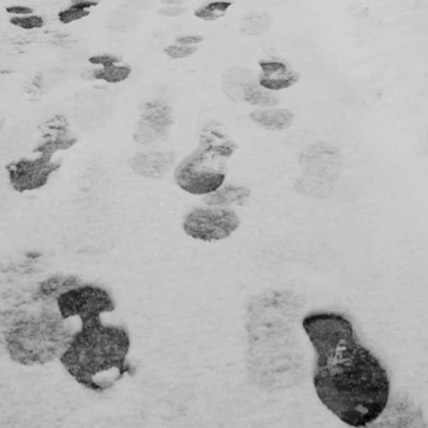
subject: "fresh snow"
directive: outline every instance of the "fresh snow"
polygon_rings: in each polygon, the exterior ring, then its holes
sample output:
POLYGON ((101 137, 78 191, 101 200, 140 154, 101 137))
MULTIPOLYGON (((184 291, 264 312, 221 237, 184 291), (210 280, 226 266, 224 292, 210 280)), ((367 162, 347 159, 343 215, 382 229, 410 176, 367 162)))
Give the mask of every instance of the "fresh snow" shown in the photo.
MULTIPOLYGON (((193 15, 200 1, 101 0, 86 17, 63 25, 57 14, 72 5, 67 0, 2 1, 0 12, 0 158, 4 167, 0 176, 0 334, 0 426, 6 428, 148 427, 153 428, 217 428, 344 427, 343 423, 319 401, 312 383, 316 357, 301 322, 311 312, 336 311, 349 317, 362 343, 380 359, 391 380, 390 421, 383 426, 421 428, 428 413, 428 338, 427 334, 428 232, 426 184, 428 180, 428 49, 428 5, 422 0, 235 0, 222 17, 209 22, 193 15), (42 365, 24 365, 10 359, 4 337, 16 313, 33 310, 32 296, 41 282, 54 275, 73 276, 105 288, 115 303, 115 310, 102 316, 104 324, 125 328, 131 342, 128 359, 131 370, 115 381, 116 372, 101 373, 98 382, 112 386, 100 392, 87 389, 72 378, 57 358, 42 365), (232 204, 240 226, 225 239, 209 242, 191 238, 183 229, 184 216, 193 208, 206 206, 204 196, 188 194, 176 184, 175 168, 198 147, 201 128, 212 120, 223 124, 228 137, 238 147, 227 161, 226 183, 250 190, 242 202, 232 204), (281 313, 286 323, 284 346, 277 352, 287 369, 271 381, 256 383, 248 372, 248 304, 271 290, 286 294, 289 303, 281 313), (34 159, 42 137, 39 127, 58 114, 66 117, 77 143, 66 150, 58 150, 51 159, 60 166, 39 189, 18 192, 11 186, 6 166, 22 159, 34 159), (300 77, 292 87, 265 95, 271 108, 282 108, 293 113, 292 123, 280 131, 265 129, 248 118, 259 106, 244 101, 246 91, 258 78, 260 61, 274 58, 287 62, 300 77), (338 152, 331 165, 334 188, 324 188, 325 195, 302 194, 295 190, 309 149, 320 142, 338 152), (133 139, 144 103, 159 99, 172 109, 173 124, 155 142, 139 143, 133 139), (129 78, 116 84, 94 79, 89 56, 108 55, 118 57, 117 67, 130 66, 129 78), (133 166, 141 153, 166 153, 170 165, 160 179, 142 176, 133 166), (28 30, 9 24, 8 6, 29 6, 44 20, 44 27, 28 30), (163 50, 185 35, 201 36, 192 55, 171 59, 163 50), (404 400, 412 410, 397 417, 393 407, 404 400)), ((80 330, 80 319, 64 320, 68 333, 80 330)))

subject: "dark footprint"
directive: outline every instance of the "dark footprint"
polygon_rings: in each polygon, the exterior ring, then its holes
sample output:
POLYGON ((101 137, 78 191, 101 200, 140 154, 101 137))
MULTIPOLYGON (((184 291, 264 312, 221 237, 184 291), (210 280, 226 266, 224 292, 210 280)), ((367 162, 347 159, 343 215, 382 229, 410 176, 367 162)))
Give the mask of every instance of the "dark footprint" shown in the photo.
POLYGON ((10 22, 14 25, 18 26, 25 29, 41 28, 43 25, 43 21, 41 17, 37 16, 27 16, 23 17, 15 17, 11 18, 10 22))
POLYGON ((226 11, 231 4, 230 2, 214 2, 201 7, 195 11, 195 15, 200 18, 206 20, 214 20, 224 15, 226 11))
POLYGON ((6 167, 9 171, 10 181, 15 190, 21 192, 25 190, 31 190, 39 188, 46 184, 49 176, 52 172, 59 168, 59 165, 51 163, 49 159, 50 157, 43 156, 35 160, 22 160, 16 163, 12 163, 6 167))
POLYGON ((15 14, 29 14, 33 13, 33 9, 29 8, 30 7, 16 6, 10 6, 12 7, 7 7, 6 10, 8 13, 15 14))
POLYGON ((201 142, 200 147, 176 169, 176 183, 184 190, 193 194, 204 194, 215 191, 221 186, 225 178, 226 160, 233 154, 235 147, 221 132, 214 130, 204 130, 211 135, 205 135, 201 142))
POLYGON ((120 61, 116 57, 105 55, 96 56, 89 58, 89 62, 93 64, 101 64, 105 67, 101 70, 96 70, 94 73, 95 78, 105 80, 108 82, 113 83, 119 82, 125 80, 129 76, 131 69, 127 66, 118 66, 114 64, 120 61))
POLYGON ((298 74, 293 71, 287 66, 284 63, 277 61, 266 62, 268 61, 259 63, 262 69, 260 77, 260 84, 267 89, 278 90, 288 87, 297 82, 299 78, 298 74))
POLYGON ((120 375, 127 370, 125 360, 130 344, 128 336, 124 330, 114 327, 104 327, 100 320, 100 312, 111 311, 115 308, 110 298, 106 292, 94 287, 86 286, 61 295, 58 299, 58 303, 61 313, 64 317, 79 315, 83 322, 82 330, 74 338, 69 349, 61 356, 61 361, 73 377, 80 383, 92 389, 99 389, 103 387, 94 380, 95 375, 115 368, 120 375))
POLYGON ((196 239, 199 239, 205 241, 214 241, 226 238, 239 227, 239 219, 233 210, 225 208, 213 208, 196 208, 186 215, 184 222, 184 229, 187 234, 196 239))
POLYGON ((303 325, 318 355, 317 369, 314 381, 317 394, 324 405, 346 423, 353 426, 361 426, 376 419, 381 413, 388 402, 389 390, 389 381, 386 373, 377 360, 370 352, 358 343, 358 339, 354 335, 351 323, 338 314, 320 314, 305 318, 303 325))
POLYGON ((94 2, 81 2, 70 7, 70 8, 59 13, 59 17, 60 21, 64 23, 68 23, 86 16, 90 13, 87 9, 98 4, 94 2))

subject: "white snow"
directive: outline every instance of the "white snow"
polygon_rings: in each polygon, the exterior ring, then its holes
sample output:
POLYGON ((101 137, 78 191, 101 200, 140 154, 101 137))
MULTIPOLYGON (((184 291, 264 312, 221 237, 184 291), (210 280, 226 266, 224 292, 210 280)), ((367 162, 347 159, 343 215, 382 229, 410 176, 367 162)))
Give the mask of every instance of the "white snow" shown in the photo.
MULTIPOLYGON (((115 383, 100 393, 79 385, 58 360, 42 365, 25 366, 9 359, 4 340, 0 340, 0 427, 10 428, 74 428, 80 427, 221 428, 340 427, 346 425, 320 403, 312 383, 316 355, 300 323, 308 313, 334 310, 350 318, 362 343, 378 357, 389 373, 393 400, 407 399, 428 418, 428 336, 426 332, 428 293, 428 197, 428 101, 428 5, 422 0, 236 0, 217 21, 200 20, 192 13, 202 4, 197 0, 174 2, 147 0, 101 0, 85 18, 63 25, 56 15, 71 4, 64 0, 2 1, 0 12, 0 155, 2 165, 30 158, 41 139, 39 127, 57 114, 66 116, 77 143, 53 156, 60 165, 42 188, 20 193, 11 188, 7 168, 0 168, 0 322, 3 335, 14 311, 29 302, 40 281, 55 275, 76 275, 84 282, 104 286, 116 304, 107 324, 123 327, 130 337, 129 361, 133 369, 115 382, 108 376, 99 382, 115 383), (241 224, 227 239, 212 242, 193 239, 183 231, 183 218, 190 209, 204 205, 202 197, 185 193, 174 181, 174 167, 198 147, 200 130, 208 120, 220 121, 237 147, 227 164, 227 183, 242 185, 252 191, 244 204, 233 206, 241 224), (273 289, 296 297, 289 309, 290 376, 280 388, 266 388, 248 380, 247 302, 273 289), (235 85, 241 74, 244 86, 258 80, 259 61, 272 57, 285 59, 300 76, 298 83, 272 96, 274 106, 293 112, 292 124, 278 133, 263 129, 248 118, 256 107, 242 100, 244 88, 235 85), (343 161, 331 194, 323 198, 297 193, 294 184, 301 174, 300 152, 321 141, 339 148, 343 161), (164 99, 172 107, 174 121, 166 138, 153 147, 134 141, 142 101, 164 99), (115 55, 132 70, 126 81, 112 84, 93 79, 90 55, 115 55), (161 177, 149 178, 133 171, 133 158, 154 151, 175 153, 176 164, 161 177), (46 21, 42 29, 25 30, 10 24, 5 6, 29 6, 46 21), (169 58, 163 50, 181 35, 202 35, 194 54, 185 58, 169 58), (41 255, 29 262, 28 251, 41 255)), ((68 321, 78 331, 76 320, 68 321)))

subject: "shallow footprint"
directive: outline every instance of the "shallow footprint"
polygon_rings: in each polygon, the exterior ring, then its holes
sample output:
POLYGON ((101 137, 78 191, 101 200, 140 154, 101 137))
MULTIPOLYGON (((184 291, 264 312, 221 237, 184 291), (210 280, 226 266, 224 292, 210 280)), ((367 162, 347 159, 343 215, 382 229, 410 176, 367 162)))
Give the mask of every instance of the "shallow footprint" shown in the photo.
POLYGON ((213 207, 201 208, 196 208, 189 212, 185 217, 183 226, 186 233, 193 238, 205 241, 215 241, 227 238, 229 236, 239 227, 239 220, 234 211, 228 208, 213 207))
POLYGON ((88 1, 82 1, 59 13, 59 18, 61 22, 65 23, 69 23, 75 20, 82 19, 80 18, 87 16, 90 12, 86 9, 97 5, 97 3, 88 1))
POLYGON ((332 193, 340 172, 342 164, 342 156, 339 149, 330 144, 320 142, 310 146, 300 154, 299 160, 302 171, 301 177, 297 179, 294 186, 296 191, 301 194, 314 197, 323 198, 328 196, 332 193))
POLYGON ((249 115, 253 122, 265 129, 273 131, 280 131, 286 128, 291 125, 293 118, 293 114, 288 110, 284 108, 273 108, 269 109, 263 109, 255 110, 249 115))
POLYGON ((306 317, 303 326, 311 341, 318 355, 317 369, 314 381, 317 394, 324 405, 346 423, 353 426, 361 426, 376 419, 386 406, 389 395, 389 381, 386 373, 377 360, 369 351, 359 344, 354 334, 351 323, 341 316, 336 314, 322 314, 306 317))
POLYGON ((204 195, 204 202, 208 205, 223 205, 223 206, 235 204, 242 206, 247 201, 249 197, 251 192, 249 188, 242 186, 238 186, 229 184, 223 186, 219 188, 215 191, 204 195))
POLYGON ((64 324, 59 312, 53 310, 45 305, 38 308, 32 308, 30 312, 22 311, 18 312, 15 316, 12 324, 5 335, 7 349, 12 360, 24 365, 45 364, 55 359, 65 352, 72 340, 72 335, 64 328, 64 324))
POLYGON ((155 99, 140 104, 140 113, 136 131, 133 136, 135 142, 147 145, 165 139, 168 134, 169 130, 173 124, 173 109, 169 103, 161 99, 155 99))
POLYGON ((295 385, 300 380, 302 372, 302 357, 298 341, 298 332, 300 327, 296 311, 302 302, 301 298, 288 291, 270 291, 251 298, 247 308, 246 327, 248 338, 248 350, 247 354, 248 372, 251 381, 265 388, 281 388, 291 384, 295 385))
POLYGON ((222 80, 223 92, 231 101, 240 102, 244 102, 253 105, 268 107, 278 104, 277 94, 259 85, 259 81, 256 74, 249 69, 241 67, 230 67, 223 72, 222 80))
POLYGON ((76 137, 70 132, 68 120, 63 115, 57 115, 40 126, 39 127, 40 132, 41 130, 43 142, 35 149, 35 152, 40 152, 46 156, 50 156, 58 150, 66 150, 68 149, 77 142, 76 137))
POLYGON ((231 2, 212 2, 200 7, 195 11, 195 15, 200 18, 206 20, 214 20, 219 18, 225 15, 226 11, 231 4, 231 2))
POLYGON ((254 36, 260 35, 264 33, 268 30, 272 23, 272 18, 270 12, 251 12, 244 16, 242 21, 240 31, 242 34, 254 36))
POLYGON ((131 166, 133 171, 138 175, 148 178, 152 178, 159 179, 165 176, 168 172, 174 163, 175 159, 175 153, 172 151, 165 151, 163 152, 154 152, 140 153, 134 156, 131 161, 131 166))
POLYGON ((131 71, 130 67, 125 65, 116 65, 119 61, 119 59, 113 56, 105 55, 98 56, 94 56, 89 58, 89 62, 95 65, 103 65, 103 69, 99 69, 93 72, 96 79, 101 79, 106 81, 110 83, 115 83, 120 82, 126 79, 129 75, 131 71))
POLYGON ((202 37, 196 36, 186 35, 188 36, 183 36, 179 37, 175 40, 175 44, 173 44, 164 49, 165 53, 172 58, 182 58, 187 57, 193 54, 197 51, 197 44, 202 41, 202 37))
POLYGON ((82 331, 76 334, 69 348, 61 357, 61 361, 72 376, 80 383, 92 389, 99 389, 103 386, 95 380, 100 373, 114 369, 120 374, 124 373, 127 369, 125 362, 130 343, 127 333, 122 329, 114 327, 106 327, 101 324, 100 313, 106 311, 110 311, 114 309, 113 303, 105 291, 96 287, 87 286, 67 292, 59 297, 58 302, 63 317, 78 315, 82 318, 82 331))
POLYGON ((9 164, 7 168, 9 172, 10 181, 15 190, 21 192, 25 190, 33 190, 41 187, 46 184, 50 174, 54 171, 59 168, 59 165, 50 162, 50 157, 43 156, 34 160, 22 160, 16 163, 9 164))
POLYGON ((299 75, 291 69, 289 65, 279 61, 262 61, 259 63, 262 70, 260 74, 260 85, 268 89, 274 90, 278 90, 289 87, 299 80, 299 75))
POLYGON ((214 191, 221 186, 225 178, 226 162, 234 152, 236 145, 229 140, 226 135, 224 135, 220 129, 214 125, 203 130, 201 137, 200 147, 192 154, 177 168, 176 175, 176 183, 184 190, 193 194, 205 194, 214 191))

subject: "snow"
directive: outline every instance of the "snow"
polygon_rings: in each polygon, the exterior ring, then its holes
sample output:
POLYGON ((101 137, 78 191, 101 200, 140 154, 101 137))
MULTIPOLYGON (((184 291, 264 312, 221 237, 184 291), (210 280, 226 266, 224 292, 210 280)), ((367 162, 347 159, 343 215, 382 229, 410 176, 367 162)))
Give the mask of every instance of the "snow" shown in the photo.
MULTIPOLYGON (((349 317, 362 343, 380 358, 390 377, 392 403, 406 401, 426 418, 428 411, 426 308, 428 229, 426 196, 428 133, 426 123, 428 104, 427 4, 419 0, 265 0, 235 0, 222 17, 209 22, 193 16, 201 2, 159 2, 152 0, 101 0, 86 17, 63 25, 56 15, 71 4, 64 0, 4 1, 0 13, 0 158, 5 166, 21 159, 32 159, 42 137, 39 127, 58 114, 67 118, 76 143, 68 149, 55 152, 53 160, 61 165, 41 188, 17 193, 12 187, 5 167, 0 175, 1 208, 0 213, 0 333, 4 336, 15 312, 30 307, 39 283, 55 275, 74 276, 108 290, 116 309, 102 317, 104 324, 124 328, 130 338, 129 371, 114 382, 115 373, 102 374, 100 382, 114 385, 100 392, 87 389, 67 373, 59 358, 42 365, 24 365, 10 359, 3 337, 0 341, 0 426, 13 428, 136 427, 278 428, 286 426, 338 428, 345 425, 318 400, 312 382, 316 356, 301 324, 307 313, 334 310, 349 317), (227 161, 226 184, 241 186, 249 195, 241 204, 230 203, 241 224, 229 237, 211 243, 192 238, 183 231, 184 215, 196 208, 205 206, 204 197, 187 193, 175 183, 175 167, 197 149, 202 128, 212 120, 220 122, 237 149, 227 161), (273 290, 291 296, 283 315, 289 336, 280 357, 290 368, 278 384, 256 383, 248 373, 248 305, 273 290), (302 175, 301 153, 321 141, 341 152, 330 193, 324 197, 296 192, 295 182, 302 175), (145 144, 134 140, 142 103, 160 99, 171 107, 173 122, 166 135, 145 144), (282 91, 268 93, 251 85, 258 81, 259 61, 273 58, 286 61, 300 75, 297 83, 282 91), (131 66, 130 77, 116 84, 94 79, 89 57, 106 54, 118 57, 120 66, 131 66), (263 128, 249 118, 253 111, 265 108, 264 98, 271 107, 292 112, 293 122, 279 131, 263 128), (25 30, 10 24, 6 6, 29 6, 46 21, 42 29, 25 30), (136 173, 134 163, 153 153, 167 153, 172 166, 150 176, 136 173), (193 55, 171 59, 163 50, 185 35, 202 36, 193 55)), ((67 319, 69 330, 80 330, 79 319, 67 319)), ((403 423, 412 427, 426 424, 416 417, 403 423)), ((317 162, 307 167, 317 176, 317 162)), ((394 415, 388 425, 399 426, 394 415)))

